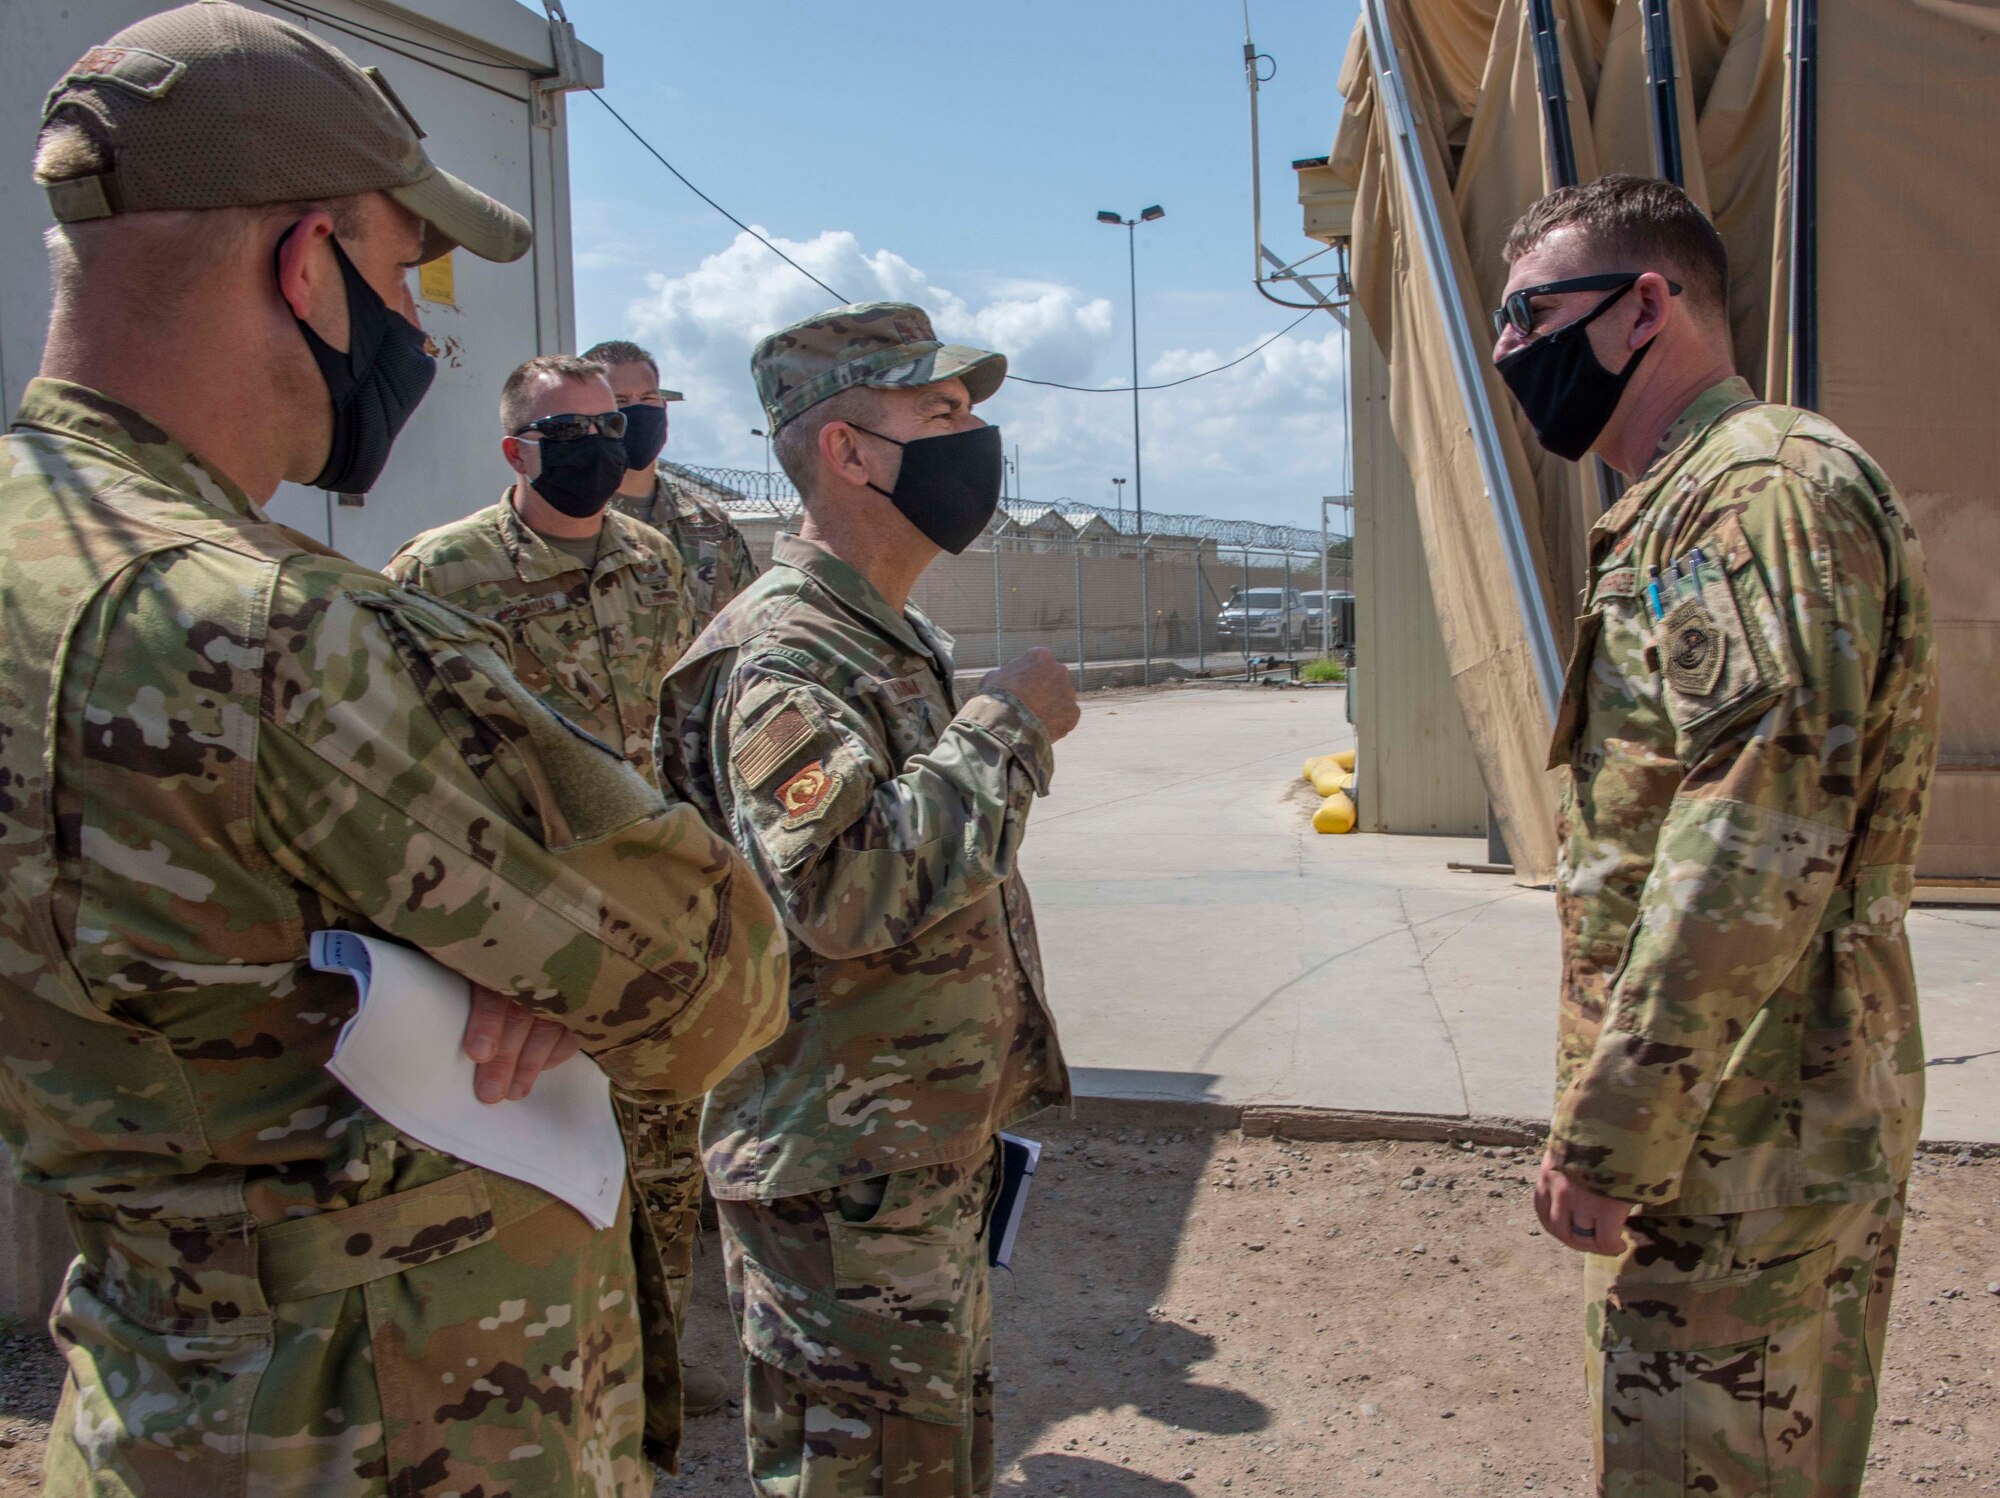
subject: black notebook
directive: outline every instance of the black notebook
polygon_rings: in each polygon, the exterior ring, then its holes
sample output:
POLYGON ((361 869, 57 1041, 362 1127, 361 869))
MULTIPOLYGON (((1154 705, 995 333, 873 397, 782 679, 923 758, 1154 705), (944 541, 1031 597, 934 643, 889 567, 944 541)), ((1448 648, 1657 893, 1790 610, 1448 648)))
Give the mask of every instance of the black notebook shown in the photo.
POLYGON ((1035 1173, 1042 1147, 1038 1142, 1003 1133, 1000 1137, 1002 1152, 1002 1178, 988 1224, 988 1258, 990 1266, 1011 1269, 1011 1260, 1026 1204, 1029 1186, 1035 1173))

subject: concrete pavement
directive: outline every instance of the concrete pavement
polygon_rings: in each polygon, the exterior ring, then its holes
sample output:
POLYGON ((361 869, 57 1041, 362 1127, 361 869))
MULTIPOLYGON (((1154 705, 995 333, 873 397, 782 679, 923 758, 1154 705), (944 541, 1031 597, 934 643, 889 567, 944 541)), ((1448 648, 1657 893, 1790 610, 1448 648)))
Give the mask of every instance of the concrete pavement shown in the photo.
MULTIPOLYGON (((1090 698, 1079 730, 1060 746, 1053 793, 1033 810, 1023 861, 1037 907, 1054 1006, 1081 1093, 1096 1096, 1426 1114, 1545 1118, 1552 1098, 1557 950, 1552 895, 1445 866, 1485 859, 1483 840, 1312 833, 1313 798, 1298 776, 1304 757, 1352 744, 1340 690, 1205 685, 1090 698)), ((1910 919, 1932 1062, 1926 1137, 2000 1143, 2000 909, 1919 909, 1910 919)))

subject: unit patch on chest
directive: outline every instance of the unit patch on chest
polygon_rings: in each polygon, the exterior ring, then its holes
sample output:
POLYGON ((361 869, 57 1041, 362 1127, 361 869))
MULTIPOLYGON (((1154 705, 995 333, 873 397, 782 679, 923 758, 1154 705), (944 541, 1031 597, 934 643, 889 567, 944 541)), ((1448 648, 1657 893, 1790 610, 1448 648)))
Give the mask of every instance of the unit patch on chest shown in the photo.
POLYGON ((1664 619, 1661 635, 1665 672, 1671 684, 1686 696, 1706 696, 1715 690, 1723 671, 1725 638, 1704 600, 1692 596, 1679 603, 1664 619))
POLYGON ((836 781, 825 769, 822 761, 815 760, 797 772, 777 788, 775 795, 789 823, 802 822, 822 806, 835 789, 836 781))

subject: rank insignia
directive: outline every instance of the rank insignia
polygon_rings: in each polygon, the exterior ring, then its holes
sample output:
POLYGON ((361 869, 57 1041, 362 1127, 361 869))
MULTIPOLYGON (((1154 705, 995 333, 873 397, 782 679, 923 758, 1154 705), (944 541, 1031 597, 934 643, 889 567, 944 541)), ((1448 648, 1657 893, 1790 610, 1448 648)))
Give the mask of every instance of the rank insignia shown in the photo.
POLYGON ((1694 596, 1681 602, 1668 614, 1662 625, 1662 650, 1668 682, 1684 695, 1700 697, 1713 692, 1720 680, 1724 662, 1725 638, 1704 600, 1694 596))
POLYGON ((801 822, 809 817, 828 800, 836 786, 835 780, 825 769, 822 761, 815 760, 800 770, 776 788, 775 795, 789 823, 801 822))

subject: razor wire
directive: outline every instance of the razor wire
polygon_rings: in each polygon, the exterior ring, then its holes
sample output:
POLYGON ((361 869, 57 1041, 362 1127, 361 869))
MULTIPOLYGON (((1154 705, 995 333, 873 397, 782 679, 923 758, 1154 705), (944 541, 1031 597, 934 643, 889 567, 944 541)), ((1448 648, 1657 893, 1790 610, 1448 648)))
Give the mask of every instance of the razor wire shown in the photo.
MULTIPOLYGON (((689 488, 734 513, 771 515, 781 519, 798 514, 801 505, 796 489, 782 473, 666 462, 661 465, 689 488)), ((1146 537, 1182 537, 1227 546, 1271 550, 1317 552, 1322 542, 1319 531, 1307 528, 1191 514, 1164 513, 1147 510, 1146 537)), ((1001 501, 1001 512, 1022 532, 1051 516, 1061 519, 1073 534, 1087 540, 1100 525, 1118 536, 1140 536, 1135 513, 1066 498, 1043 502, 1008 496, 1001 501)))

